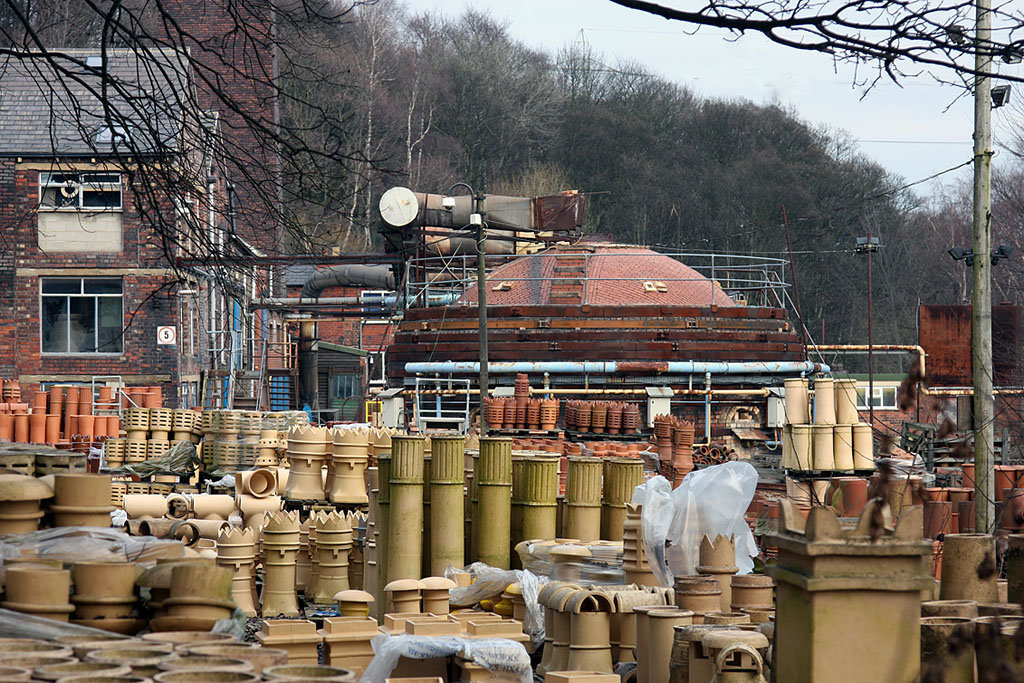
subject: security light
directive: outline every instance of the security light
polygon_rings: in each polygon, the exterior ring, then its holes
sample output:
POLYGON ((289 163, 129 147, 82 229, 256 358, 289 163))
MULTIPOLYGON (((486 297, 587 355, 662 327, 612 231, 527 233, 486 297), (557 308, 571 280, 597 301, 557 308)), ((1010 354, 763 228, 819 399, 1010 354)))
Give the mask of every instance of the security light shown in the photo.
POLYGON ((968 249, 964 247, 955 247, 948 250, 947 253, 955 260, 964 260, 968 266, 973 266, 974 258, 974 253, 972 249, 968 249))
POLYGON ((991 89, 992 108, 998 108, 1007 104, 1010 99, 1011 85, 1002 85, 996 86, 991 89))
POLYGON ((946 33, 949 40, 956 45, 964 45, 967 41, 967 37, 965 29, 959 25, 951 25, 946 28, 946 33))
POLYGON ((1001 245, 991 253, 991 262, 993 266, 997 265, 998 261, 1004 259, 1009 258, 1012 253, 1013 253, 1014 249, 1011 245, 1001 245))
POLYGON ((878 237, 871 236, 873 237, 856 237, 856 251, 859 253, 869 252, 869 251, 873 252, 878 250, 880 245, 880 241, 878 237))

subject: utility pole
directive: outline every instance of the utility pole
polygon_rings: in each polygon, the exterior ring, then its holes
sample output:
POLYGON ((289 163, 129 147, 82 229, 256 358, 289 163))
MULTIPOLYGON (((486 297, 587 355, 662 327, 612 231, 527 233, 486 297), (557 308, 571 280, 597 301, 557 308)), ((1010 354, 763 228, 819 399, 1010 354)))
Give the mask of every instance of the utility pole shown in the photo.
POLYGON ((994 421, 991 290, 991 217, 990 213, 991 147, 991 0, 976 0, 975 63, 975 94, 974 170, 973 205, 973 276, 972 326, 973 396, 975 475, 975 527, 978 533, 991 533, 994 529, 994 421))
POLYGON ((476 223, 477 231, 477 269, 478 291, 479 351, 479 421, 480 425, 479 434, 484 437, 487 433, 487 422, 485 418, 485 405, 488 394, 489 379, 488 372, 487 308, 486 291, 486 254, 485 241, 486 233, 482 210, 482 203, 483 195, 474 193, 474 211, 470 221, 476 223))
POLYGON ((869 423, 874 430, 874 415, 873 406, 874 402, 873 385, 873 292, 872 269, 872 253, 878 250, 880 242, 879 237, 872 237, 869 230, 868 236, 856 238, 856 253, 867 253, 867 308, 868 340, 868 383, 867 402, 869 413, 869 423))

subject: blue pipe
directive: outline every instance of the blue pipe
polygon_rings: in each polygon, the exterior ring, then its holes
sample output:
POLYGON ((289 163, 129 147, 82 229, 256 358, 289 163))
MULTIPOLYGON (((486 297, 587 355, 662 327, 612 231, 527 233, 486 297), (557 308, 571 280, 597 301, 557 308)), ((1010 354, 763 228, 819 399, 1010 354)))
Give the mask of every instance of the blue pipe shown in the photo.
MULTIPOLYGON (((383 294, 372 292, 368 293, 364 292, 359 295, 359 303, 364 305, 369 304, 376 304, 391 308, 396 307, 399 302, 399 295, 394 293, 383 294)), ((430 294, 428 298, 431 306, 445 306, 452 305, 458 301, 462 295, 454 293, 439 293, 437 294, 430 294)))
MULTIPOLYGON (((520 361, 516 362, 488 362, 488 373, 495 374, 533 373, 568 374, 614 374, 618 373, 687 375, 694 374, 789 374, 830 373, 830 367, 826 364, 807 361, 776 361, 772 362, 756 361, 724 362, 676 361, 520 361)), ((435 361, 431 362, 410 362, 405 364, 405 372, 412 374, 479 374, 479 363, 474 361, 435 361)))

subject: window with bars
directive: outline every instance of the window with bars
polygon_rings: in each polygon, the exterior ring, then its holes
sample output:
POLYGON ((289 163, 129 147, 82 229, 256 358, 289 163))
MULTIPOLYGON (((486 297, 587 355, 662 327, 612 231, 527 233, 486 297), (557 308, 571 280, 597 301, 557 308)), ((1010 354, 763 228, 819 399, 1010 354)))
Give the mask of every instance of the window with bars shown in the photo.
POLYGON ((40 279, 40 325, 41 349, 43 353, 58 354, 119 354, 123 352, 123 284, 121 278, 77 278, 49 277, 40 279))

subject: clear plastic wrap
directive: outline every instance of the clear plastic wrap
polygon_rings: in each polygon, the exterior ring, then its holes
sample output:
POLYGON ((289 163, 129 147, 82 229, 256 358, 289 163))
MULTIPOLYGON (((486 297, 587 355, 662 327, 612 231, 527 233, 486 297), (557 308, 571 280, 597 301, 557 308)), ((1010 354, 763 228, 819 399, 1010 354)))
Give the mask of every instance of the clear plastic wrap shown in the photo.
POLYGON ((435 637, 404 635, 381 635, 373 638, 372 645, 375 655, 360 679, 361 683, 377 683, 388 678, 402 657, 410 659, 428 659, 457 655, 487 669, 501 680, 516 681, 520 683, 532 683, 533 677, 529 656, 522 644, 508 639, 468 639, 451 636, 439 636, 435 637))
POLYGON ((0 637, 12 637, 50 640, 60 637, 83 635, 93 635, 103 639, 123 637, 127 640, 128 636, 120 636, 107 631, 36 616, 26 613, 0 608, 0 637))
POLYGON ((234 637, 237 641, 241 642, 246 636, 247 617, 242 610, 236 607, 229 618, 218 620, 214 625, 210 632, 217 633, 228 634, 234 637))
MULTIPOLYGON (((560 563, 562 569, 572 573, 572 582, 600 585, 621 585, 625 579, 622 564, 622 544, 612 544, 608 542, 597 543, 577 543, 571 544, 587 548, 591 553, 590 557, 582 558, 577 561, 560 563)), ((519 544, 516 549, 524 568, 539 576, 554 578, 555 567, 549 552, 560 545, 547 541, 540 542, 519 544)))
MULTIPOLYGON (((458 607, 470 607, 477 604, 483 599, 498 598, 511 583, 519 582, 526 607, 526 616, 524 620, 524 630, 530 637, 533 643, 538 645, 544 640, 544 615, 543 608, 538 601, 538 596, 541 586, 548 581, 548 577, 540 577, 528 570, 502 570, 477 561, 464 569, 474 575, 474 581, 469 586, 455 588, 450 591, 452 605, 458 607)), ((446 571, 447 578, 453 578, 454 569, 450 568, 446 571)))
POLYGON ((177 539, 159 539, 148 536, 129 536, 118 528, 82 527, 57 527, 24 534, 4 536, 0 541, 0 563, 5 559, 19 557, 35 557, 60 560, 64 562, 89 561, 126 561, 140 564, 155 563, 159 557, 183 557, 185 547, 177 539))
POLYGON ((632 502, 643 504, 642 519, 645 551, 653 572, 662 586, 673 586, 673 576, 696 573, 700 540, 704 534, 713 538, 718 534, 734 536, 737 566, 740 574, 750 573, 753 568, 752 558, 758 554, 756 543, 744 517, 755 492, 758 476, 754 467, 745 462, 733 461, 689 473, 677 489, 672 490, 667 480, 658 476, 635 488, 632 502))

